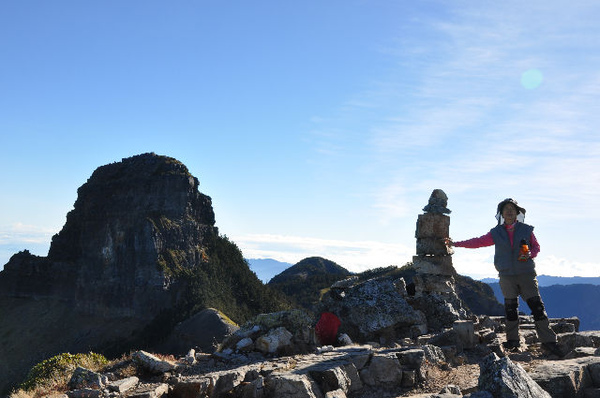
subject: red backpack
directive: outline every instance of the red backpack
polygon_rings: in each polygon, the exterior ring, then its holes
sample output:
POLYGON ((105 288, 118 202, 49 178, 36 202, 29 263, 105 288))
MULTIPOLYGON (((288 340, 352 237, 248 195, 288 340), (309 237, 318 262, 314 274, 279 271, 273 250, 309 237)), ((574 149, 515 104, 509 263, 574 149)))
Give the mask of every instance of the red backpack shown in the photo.
POLYGON ((341 324, 340 319, 334 314, 330 312, 323 312, 321 316, 315 327, 315 333, 319 340, 322 345, 332 345, 336 343, 338 330, 341 324))

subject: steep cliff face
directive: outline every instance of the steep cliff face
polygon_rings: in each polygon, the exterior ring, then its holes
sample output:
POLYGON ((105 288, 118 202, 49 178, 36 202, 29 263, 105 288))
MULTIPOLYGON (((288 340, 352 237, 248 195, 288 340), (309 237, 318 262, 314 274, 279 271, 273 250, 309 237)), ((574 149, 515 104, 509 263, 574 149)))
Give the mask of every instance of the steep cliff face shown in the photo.
POLYGON ((129 316, 151 319, 163 309, 171 307, 177 299, 173 275, 180 269, 189 269, 207 260, 206 243, 218 234, 210 198, 198 191, 199 182, 183 164, 172 158, 150 154, 143 154, 98 168, 83 186, 79 187, 77 200, 62 230, 54 236, 47 259, 22 253, 12 257, 5 269, 7 275, 0 279, 15 281, 4 287, 5 293, 23 296, 42 296, 73 300, 78 310, 84 313, 113 317, 129 316))
POLYGON ((198 180, 178 160, 154 154, 143 154, 98 168, 78 191, 78 197, 62 230, 54 237, 47 257, 35 256, 26 251, 15 254, 0 272, 0 372, 0 396, 10 382, 17 382, 34 363, 61 352, 85 352, 92 350, 110 355, 119 355, 133 348, 150 347, 166 337, 175 324, 207 307, 217 308, 239 324, 258 313, 276 311, 288 307, 282 295, 267 288, 249 268, 237 246, 226 238, 219 235, 210 197, 200 193, 198 180))

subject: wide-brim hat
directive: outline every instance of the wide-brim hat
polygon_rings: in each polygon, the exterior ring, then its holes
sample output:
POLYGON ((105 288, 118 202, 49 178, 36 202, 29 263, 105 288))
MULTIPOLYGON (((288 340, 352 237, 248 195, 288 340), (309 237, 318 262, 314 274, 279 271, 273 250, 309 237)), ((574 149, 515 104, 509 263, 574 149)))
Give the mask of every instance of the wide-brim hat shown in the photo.
POLYGON ((517 220, 523 222, 525 215, 526 211, 525 208, 521 207, 516 200, 515 200, 511 198, 507 198, 502 201, 498 204, 497 209, 496 218, 500 224, 502 221, 502 211, 505 205, 509 203, 513 204, 515 207, 517 211, 517 220))

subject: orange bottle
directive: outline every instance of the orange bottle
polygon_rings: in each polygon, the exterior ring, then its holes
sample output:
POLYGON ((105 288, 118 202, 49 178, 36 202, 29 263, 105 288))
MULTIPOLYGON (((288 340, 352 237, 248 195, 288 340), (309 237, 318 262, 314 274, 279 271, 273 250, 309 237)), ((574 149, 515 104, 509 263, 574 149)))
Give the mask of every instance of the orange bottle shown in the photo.
POLYGON ((525 239, 522 239, 520 243, 520 251, 518 259, 520 261, 527 261, 529 258, 529 248, 527 243, 525 239))

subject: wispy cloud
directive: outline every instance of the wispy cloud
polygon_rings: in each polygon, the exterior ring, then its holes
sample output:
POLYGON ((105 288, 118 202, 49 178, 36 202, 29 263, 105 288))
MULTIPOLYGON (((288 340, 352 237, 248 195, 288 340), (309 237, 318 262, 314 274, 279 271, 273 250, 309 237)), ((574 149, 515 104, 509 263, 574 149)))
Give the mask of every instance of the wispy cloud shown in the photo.
MULTIPOLYGON (((500 5, 492 8, 473 3, 462 8, 454 8, 450 19, 442 21, 428 20, 430 31, 440 35, 435 48, 421 48, 431 43, 415 38, 415 42, 399 41, 404 47, 396 51, 386 50, 402 60, 406 53, 435 54, 435 61, 423 64, 413 91, 390 94, 389 87, 399 87, 397 75, 390 75, 385 95, 378 98, 398 98, 397 107, 381 106, 389 115, 370 129, 373 157, 381 160, 390 176, 388 185, 374 187, 376 196, 384 199, 375 207, 386 212, 385 217, 396 217, 401 214, 393 204, 406 202, 397 184, 399 174, 407 186, 425 182, 444 182, 446 186, 462 186, 462 191, 477 190, 497 191, 515 190, 526 181, 521 191, 526 197, 540 191, 552 202, 577 203, 580 209, 593 210, 600 195, 600 140, 596 131, 600 121, 600 73, 595 62, 587 66, 575 61, 571 62, 565 53, 574 45, 587 47, 588 60, 598 60, 599 43, 574 41, 582 32, 582 27, 572 23, 579 17, 586 21, 599 7, 591 1, 575 8, 561 2, 535 3, 512 7, 500 5), (526 69, 541 66, 548 76, 540 89, 535 92, 520 86, 520 76, 526 69), (406 172, 411 171, 416 177, 411 179, 406 172)), ((591 33, 598 34, 598 27, 583 23, 591 33)), ((565 216, 572 217, 568 210, 565 216)))
POLYGON ((20 223, 16 223, 11 225, 0 227, 0 245, 8 245, 33 243, 38 244, 42 244, 49 243, 52 237, 57 231, 48 228, 31 225, 27 225, 20 223))
POLYGON ((562 276, 566 277, 581 276, 597 277, 599 275, 598 270, 598 264, 591 262, 582 262, 572 261, 564 258, 560 258, 551 255, 549 256, 544 256, 536 260, 536 267, 538 271, 538 274, 542 274, 556 276, 562 276))

